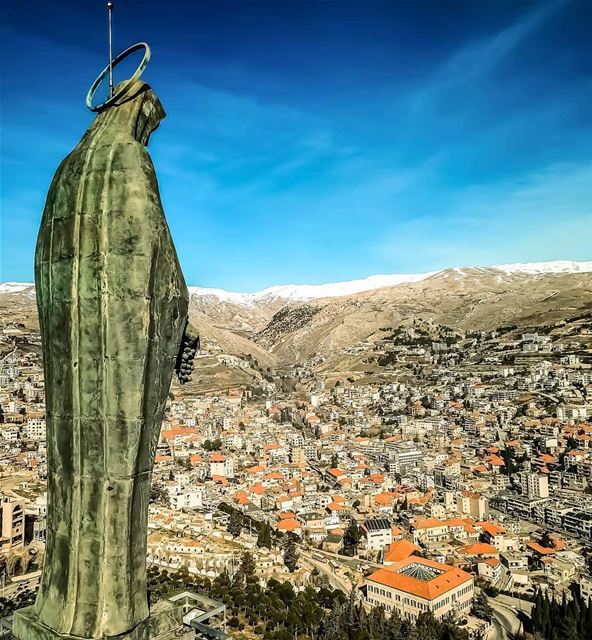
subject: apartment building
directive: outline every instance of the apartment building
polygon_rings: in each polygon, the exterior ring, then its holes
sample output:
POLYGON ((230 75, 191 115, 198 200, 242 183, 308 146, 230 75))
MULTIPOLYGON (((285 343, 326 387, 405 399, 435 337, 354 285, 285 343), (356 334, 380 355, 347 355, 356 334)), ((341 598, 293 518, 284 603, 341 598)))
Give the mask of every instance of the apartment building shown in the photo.
POLYGON ((520 475, 522 494, 530 498, 538 499, 539 498, 548 498, 549 494, 548 479, 546 475, 537 473, 531 473, 525 472, 520 475))
POLYGON ((479 520, 484 520, 488 518, 489 512, 489 500, 484 496, 475 492, 463 491, 456 494, 456 510, 458 513, 467 515, 479 520))
POLYGON ((41 442, 46 440, 46 421, 43 419, 28 419, 25 429, 25 434, 27 439, 41 442))
POLYGON ((8 496, 2 496, 0 503, 1 513, 1 518, 0 553, 6 553, 24 547, 25 520, 24 502, 15 498, 8 496))
POLYGON ((392 526, 390 521, 385 518, 372 518, 364 521, 361 528, 366 538, 366 549, 369 551, 381 551, 393 542, 392 533, 392 526))

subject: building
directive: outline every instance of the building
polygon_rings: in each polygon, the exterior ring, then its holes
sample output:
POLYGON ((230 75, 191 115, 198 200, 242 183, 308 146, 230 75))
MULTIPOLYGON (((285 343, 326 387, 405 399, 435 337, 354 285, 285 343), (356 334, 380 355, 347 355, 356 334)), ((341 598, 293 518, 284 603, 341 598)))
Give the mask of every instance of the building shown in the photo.
POLYGON ((525 473, 520 474, 522 494, 530 498, 538 499, 539 498, 549 498, 548 478, 546 475, 537 473, 525 473))
POLYGON ((401 474, 403 475, 416 467, 423 457, 423 452, 416 448, 409 448, 407 449, 399 449, 394 452, 393 458, 389 465, 389 472, 392 474, 401 474))
POLYGON ((387 612, 395 611, 403 617, 417 618, 423 612, 432 612, 435 617, 440 618, 450 615, 464 616, 470 611, 474 593, 474 577, 461 569, 415 556, 411 556, 406 559, 387 567, 379 569, 370 575, 367 580, 367 600, 371 605, 384 607, 387 612))
POLYGON ((489 500, 484 496, 478 493, 468 491, 464 491, 456 494, 456 509, 458 513, 467 515, 479 520, 486 520, 489 515, 489 500))
POLYGON ((1 524, 0 547, 0 553, 8 553, 13 550, 24 547, 25 521, 24 502, 15 498, 3 495, 0 503, 1 511, 1 524))
POLYGON ((574 510, 565 514, 563 518, 563 528, 572 534, 583 538, 592 539, 592 513, 585 511, 578 511, 574 510))
POLYGON ((46 440, 46 421, 43 419, 29 419, 25 428, 25 432, 27 439, 42 442, 46 440))
POLYGON ((234 468, 233 459, 225 456, 219 453, 215 453, 211 456, 210 463, 210 477, 213 478, 219 477, 226 478, 234 478, 234 468))
POLYGON ((373 518, 364 521, 361 528, 366 538, 366 549, 369 551, 382 551, 384 548, 392 543, 392 526, 390 522, 387 518, 373 518))

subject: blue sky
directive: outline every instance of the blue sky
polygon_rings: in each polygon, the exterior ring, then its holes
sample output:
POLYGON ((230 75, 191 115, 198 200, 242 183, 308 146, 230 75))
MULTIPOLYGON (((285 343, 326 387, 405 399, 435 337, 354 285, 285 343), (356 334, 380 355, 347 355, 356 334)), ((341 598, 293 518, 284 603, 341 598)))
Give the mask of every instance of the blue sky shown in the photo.
MULTIPOLYGON (((115 0, 114 50, 119 51, 140 39, 150 42, 154 54, 144 77, 157 92, 169 114, 148 146, 157 170, 166 213, 188 283, 246 291, 284 283, 318 283, 357 278, 376 273, 418 272, 453 266, 592 257, 592 39, 592 3, 587 1, 517 2, 274 1, 156 2, 115 0)), ((86 90, 106 62, 106 15, 104 1, 20 2, 2 3, 0 115, 2 162, 0 201, 2 219, 0 280, 31 280, 35 239, 47 188, 59 161, 75 146, 93 117, 83 106, 86 90)))

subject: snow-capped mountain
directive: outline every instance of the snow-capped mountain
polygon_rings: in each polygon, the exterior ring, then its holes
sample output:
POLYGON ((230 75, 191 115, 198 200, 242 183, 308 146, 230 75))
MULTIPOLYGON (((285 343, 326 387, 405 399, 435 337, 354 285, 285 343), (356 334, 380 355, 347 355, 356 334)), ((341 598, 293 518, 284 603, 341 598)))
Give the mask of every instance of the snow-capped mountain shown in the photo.
POLYGON ((410 282, 417 282, 436 274, 436 271, 422 274, 408 274, 374 275, 363 279, 318 285, 298 285, 294 284, 274 286, 254 293, 243 293, 229 292, 222 289, 218 289, 189 286, 189 294, 199 296, 212 296, 217 298, 221 301, 238 304, 249 305, 274 299, 279 299, 299 301, 324 298, 345 296, 363 292, 397 285, 410 282))
MULTIPOLYGON (((495 270, 508 274, 522 274, 535 275, 563 273, 583 273, 592 272, 592 261, 576 261, 561 260, 557 261, 503 264, 489 267, 462 267, 416 274, 373 275, 362 279, 316 285, 300 285, 294 284, 273 286, 257 292, 249 293, 233 292, 222 289, 193 286, 188 287, 191 298, 209 298, 212 302, 216 301, 246 306, 250 306, 275 300, 304 301, 325 298, 340 297, 425 280, 433 276, 443 276, 447 273, 453 272, 460 275, 469 272, 473 273, 481 271, 490 273, 495 270)), ((11 294, 21 293, 32 294, 35 286, 31 283, 5 282, 0 285, 0 293, 11 294)))
POLYGON ((9 294, 14 294, 21 293, 29 291, 34 291, 34 283, 9 282, 0 283, 0 293, 9 294))
POLYGON ((581 273, 592 272, 592 261, 575 261, 559 260, 557 261, 525 263, 517 263, 496 265, 494 268, 509 273, 525 273, 534 275, 538 274, 555 273, 581 273))
POLYGON ((438 272, 437 275, 440 276, 450 273, 454 273, 462 276, 463 274, 490 273, 501 272, 506 275, 523 274, 536 276, 537 275, 568 273, 586 273, 592 271, 592 261, 549 261, 549 262, 515 263, 503 264, 485 267, 456 267, 438 272))
MULTIPOLYGON (((274 299, 300 301, 345 296, 424 280, 436 275, 443 274, 450 270, 442 270, 416 274, 373 275, 363 279, 316 285, 279 285, 252 293, 238 293, 219 289, 190 286, 189 291, 192 296, 212 296, 223 302, 245 305, 250 305, 274 299)), ((520 273, 532 275, 558 273, 579 273, 592 272, 592 261, 562 261, 502 264, 489 267, 471 267, 452 269, 461 275, 465 270, 491 272, 494 268, 507 274, 520 273)))
MULTIPOLYGON (((319 285, 288 285, 271 287, 255 293, 240 293, 201 287, 190 287, 189 317, 198 332, 207 340, 214 341, 224 353, 241 356, 249 354, 264 366, 289 366, 320 355, 339 371, 350 371, 347 358, 353 358, 352 371, 362 371, 365 362, 356 360, 350 349, 384 337, 386 329, 407 325, 417 320, 433 322, 462 331, 487 330, 514 325, 536 330, 537 326, 565 320, 587 322, 592 308, 592 262, 556 261, 547 263, 505 264, 489 267, 461 267, 421 274, 374 275, 364 279, 319 285)), ((0 285, 0 327, 4 320, 36 326, 37 316, 34 284, 9 282, 0 285)))

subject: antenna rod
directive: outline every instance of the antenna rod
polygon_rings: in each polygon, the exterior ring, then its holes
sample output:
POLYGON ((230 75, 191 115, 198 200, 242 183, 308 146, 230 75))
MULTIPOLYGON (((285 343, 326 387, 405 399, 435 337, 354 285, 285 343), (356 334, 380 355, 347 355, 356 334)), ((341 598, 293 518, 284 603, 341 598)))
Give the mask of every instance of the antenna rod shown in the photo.
POLYGON ((113 2, 107 2, 108 15, 109 33, 109 96, 110 98, 114 95, 113 76, 113 67, 112 44, 112 18, 113 2))

